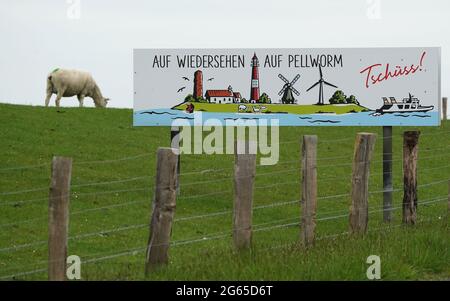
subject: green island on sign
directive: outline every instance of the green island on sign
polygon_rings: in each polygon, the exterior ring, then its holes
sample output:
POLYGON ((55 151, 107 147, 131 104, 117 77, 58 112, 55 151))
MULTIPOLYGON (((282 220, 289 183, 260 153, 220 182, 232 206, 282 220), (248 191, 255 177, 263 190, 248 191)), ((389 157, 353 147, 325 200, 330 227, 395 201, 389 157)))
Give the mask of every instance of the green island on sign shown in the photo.
MULTIPOLYGON (((273 113, 286 113, 303 115, 306 114, 341 114, 366 112, 371 110, 358 104, 334 104, 314 105, 278 104, 247 103, 243 104, 241 103, 223 104, 200 102, 191 102, 194 106, 195 111, 210 112, 235 113, 264 113, 268 114, 273 113)), ((188 103, 185 102, 172 107, 172 109, 181 110, 186 110, 188 103)))

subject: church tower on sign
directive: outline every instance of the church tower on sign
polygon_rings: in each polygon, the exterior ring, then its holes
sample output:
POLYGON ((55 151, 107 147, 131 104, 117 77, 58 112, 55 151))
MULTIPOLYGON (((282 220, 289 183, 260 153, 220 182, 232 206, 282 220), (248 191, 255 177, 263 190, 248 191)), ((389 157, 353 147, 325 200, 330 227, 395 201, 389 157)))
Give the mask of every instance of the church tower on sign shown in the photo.
POLYGON ((251 62, 252 70, 251 86, 250 101, 251 103, 255 103, 259 101, 260 92, 259 87, 259 62, 255 52, 251 62))

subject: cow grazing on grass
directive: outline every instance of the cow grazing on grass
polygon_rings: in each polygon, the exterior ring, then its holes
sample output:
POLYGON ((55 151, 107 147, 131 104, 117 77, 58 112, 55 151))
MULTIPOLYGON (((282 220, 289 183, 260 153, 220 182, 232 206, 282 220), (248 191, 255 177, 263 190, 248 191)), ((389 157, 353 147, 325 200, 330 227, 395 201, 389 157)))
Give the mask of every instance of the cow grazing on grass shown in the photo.
POLYGON ((246 105, 242 105, 242 104, 238 106, 238 112, 245 112, 247 108, 247 106, 246 105))
POLYGON ((83 102, 85 97, 89 97, 93 99, 96 107, 106 107, 109 98, 104 98, 98 86, 90 73, 76 70, 60 69, 56 69, 50 73, 47 78, 47 95, 45 101, 45 105, 48 106, 52 93, 57 95, 55 102, 57 107, 60 107, 60 101, 62 97, 68 97, 77 96, 79 102, 79 106, 83 108, 83 102))
POLYGON ((261 109, 261 107, 259 106, 253 106, 252 109, 254 113, 260 113, 261 109))

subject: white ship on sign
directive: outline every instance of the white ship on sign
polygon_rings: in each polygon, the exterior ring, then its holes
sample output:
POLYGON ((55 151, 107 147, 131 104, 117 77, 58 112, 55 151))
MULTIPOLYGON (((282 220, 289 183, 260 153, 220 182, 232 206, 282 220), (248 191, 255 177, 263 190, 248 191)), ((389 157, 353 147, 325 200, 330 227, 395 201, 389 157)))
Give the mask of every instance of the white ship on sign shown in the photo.
POLYGON ((383 97, 384 105, 380 108, 375 111, 379 114, 392 113, 406 113, 423 112, 427 112, 434 109, 433 105, 428 106, 424 106, 420 105, 420 101, 417 97, 413 97, 410 93, 408 98, 404 98, 402 101, 398 101, 393 97, 383 97))

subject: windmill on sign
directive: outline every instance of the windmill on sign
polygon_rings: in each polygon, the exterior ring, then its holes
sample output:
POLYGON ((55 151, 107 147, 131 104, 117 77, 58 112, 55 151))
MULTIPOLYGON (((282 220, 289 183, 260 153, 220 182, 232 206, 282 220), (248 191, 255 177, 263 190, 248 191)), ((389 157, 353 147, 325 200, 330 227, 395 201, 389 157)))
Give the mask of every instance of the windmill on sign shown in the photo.
POLYGON ((300 77, 298 73, 290 83, 282 74, 277 75, 281 80, 285 82, 284 86, 283 87, 279 92, 278 94, 279 96, 283 95, 281 101, 282 99, 282 103, 287 104, 291 104, 296 103, 295 97, 294 97, 293 93, 298 96, 301 94, 293 87, 293 86, 300 77))
POLYGON ((319 85, 319 100, 317 104, 319 105, 323 105, 324 104, 323 89, 323 84, 336 88, 338 88, 338 87, 324 80, 323 77, 321 66, 319 65, 320 78, 316 83, 306 90, 307 91, 311 90, 313 88, 318 85, 319 85))

